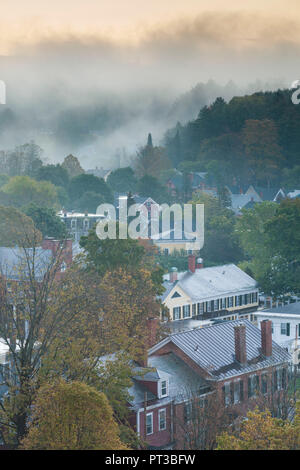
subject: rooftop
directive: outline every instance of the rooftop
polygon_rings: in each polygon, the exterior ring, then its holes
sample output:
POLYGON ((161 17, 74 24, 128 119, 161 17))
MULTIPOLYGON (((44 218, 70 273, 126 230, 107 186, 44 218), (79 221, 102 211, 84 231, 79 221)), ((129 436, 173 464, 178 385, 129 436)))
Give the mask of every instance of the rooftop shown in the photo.
POLYGON ((300 317, 300 302, 295 302, 287 305, 277 306, 279 307, 273 308, 265 309, 258 312, 256 313, 263 314, 269 314, 267 313, 274 314, 295 315, 299 315, 300 317))
POLYGON ((205 327, 174 334, 165 339, 149 350, 149 355, 153 354, 163 346, 171 342, 175 345, 193 360, 198 365, 207 371, 210 375, 212 380, 222 380, 236 376, 245 373, 253 372, 257 370, 283 363, 288 362, 289 358, 289 353, 273 341, 272 356, 268 357, 263 356, 261 352, 261 331, 254 325, 247 320, 228 321, 205 327), (243 366, 235 360, 234 327, 241 324, 245 324, 246 328, 246 338, 247 364, 243 366))
POLYGON ((194 274, 189 271, 178 273, 178 281, 173 284, 169 281, 169 274, 164 276, 164 286, 166 290, 161 298, 164 301, 175 285, 180 287, 192 300, 196 302, 201 300, 219 297, 244 291, 245 292, 250 291, 256 288, 256 281, 234 264, 230 264, 220 266, 197 269, 194 274))

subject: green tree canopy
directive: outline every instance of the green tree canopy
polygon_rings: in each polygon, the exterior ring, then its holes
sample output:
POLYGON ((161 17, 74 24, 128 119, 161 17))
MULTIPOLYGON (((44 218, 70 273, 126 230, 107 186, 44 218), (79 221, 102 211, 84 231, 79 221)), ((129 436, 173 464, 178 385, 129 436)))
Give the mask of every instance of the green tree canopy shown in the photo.
POLYGON ((53 165, 55 164, 51 164, 40 167, 36 173, 36 179, 39 180, 45 181, 49 181, 56 186, 65 187, 67 187, 69 180, 69 176, 67 170, 59 164, 53 165))
POLYGON ((11 204, 17 207, 21 207, 32 203, 36 203, 41 206, 52 207, 58 203, 57 195, 57 191, 54 185, 48 181, 37 181, 27 176, 15 176, 9 180, 9 182, 2 187, 2 191, 8 195, 11 204))
POLYGON ((37 230, 32 219, 18 210, 12 207, 4 207, 0 206, 0 246, 9 247, 21 246, 22 247, 30 247, 41 243, 42 237, 41 231, 37 230))
POLYGON ((82 197, 84 193, 88 192, 93 192, 103 196, 106 200, 106 203, 111 203, 113 199, 111 191, 103 179, 90 174, 81 174, 71 179, 69 186, 69 191, 70 201, 73 202, 77 200, 82 197))
POLYGON ((131 167, 126 167, 124 168, 120 168, 111 172, 107 179, 107 184, 113 191, 122 193, 123 192, 135 191, 137 182, 135 177, 134 172, 131 167))
POLYGON ((65 238, 67 233, 65 223, 56 215, 55 210, 51 208, 41 207, 34 204, 30 204, 30 205, 23 209, 24 213, 30 217, 33 221, 38 230, 42 233, 43 237, 53 237, 60 240, 65 238))

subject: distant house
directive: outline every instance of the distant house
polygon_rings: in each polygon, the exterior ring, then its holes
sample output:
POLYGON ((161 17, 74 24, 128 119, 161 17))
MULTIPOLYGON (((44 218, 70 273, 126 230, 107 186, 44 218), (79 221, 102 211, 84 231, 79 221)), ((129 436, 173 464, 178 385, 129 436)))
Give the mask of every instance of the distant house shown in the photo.
POLYGON ((287 193, 287 197, 291 199, 299 198, 300 196, 300 189, 295 189, 287 193))
POLYGON ((261 327, 261 323, 265 320, 270 320, 272 323, 272 332, 274 340, 281 346, 289 351, 291 358, 291 362, 300 369, 300 302, 290 303, 290 304, 255 312, 258 326, 261 327))
POLYGON ((29 276, 30 264, 34 262, 34 271, 36 280, 41 281, 49 268, 52 258, 56 256, 57 250, 61 250, 60 256, 61 262, 61 269, 56 274, 57 279, 61 278, 68 267, 72 264, 73 256, 71 239, 61 241, 47 236, 42 242, 42 245, 33 249, 32 248, 10 247, 0 247, 0 275, 10 281, 18 281, 26 279, 26 273, 27 271, 29 276))
POLYGON ((257 194, 253 193, 254 194, 232 194, 231 197, 231 208, 234 212, 236 215, 240 215, 243 208, 251 208, 257 203, 263 202, 262 201, 262 200, 257 194))
POLYGON ((72 237, 75 242, 79 242, 82 235, 83 236, 87 236, 90 229, 94 227, 98 221, 104 218, 104 216, 99 214, 87 213, 89 212, 81 213, 73 211, 70 212, 63 210, 57 214, 66 225, 68 234, 72 237))
POLYGON ((91 174, 99 178, 103 178, 106 182, 108 177, 112 171, 110 168, 110 170, 106 170, 102 167, 98 168, 97 165, 95 169, 90 169, 86 171, 87 174, 91 174))
POLYGON ((253 408, 260 394, 267 397, 274 393, 279 395, 287 386, 289 354, 272 340, 271 323, 266 320, 261 331, 249 321, 229 321, 217 325, 194 329, 186 332, 170 335, 149 349, 147 363, 135 369, 137 375, 132 378, 133 384, 129 391, 132 398, 129 404, 132 413, 131 420, 132 426, 151 449, 184 449, 190 427, 197 425, 193 420, 193 407, 196 400, 203 407, 209 406, 209 399, 217 404, 217 409, 223 408, 231 411, 232 420, 239 416, 244 416, 249 408, 253 408))
POLYGON ((200 257, 197 261, 194 255, 189 255, 189 269, 185 272, 178 273, 176 268, 172 268, 171 274, 164 276, 164 286, 166 290, 161 297, 161 301, 169 311, 170 321, 175 321, 189 319, 207 320, 214 318, 238 318, 242 314, 257 310, 258 304, 258 289, 256 281, 243 271, 233 264, 215 267, 203 268, 203 262, 200 257))
POLYGON ((251 185, 250 185, 248 189, 245 194, 251 196, 260 198, 263 201, 279 202, 286 197, 285 191, 281 188, 275 187, 277 188, 271 188, 259 187, 251 185))

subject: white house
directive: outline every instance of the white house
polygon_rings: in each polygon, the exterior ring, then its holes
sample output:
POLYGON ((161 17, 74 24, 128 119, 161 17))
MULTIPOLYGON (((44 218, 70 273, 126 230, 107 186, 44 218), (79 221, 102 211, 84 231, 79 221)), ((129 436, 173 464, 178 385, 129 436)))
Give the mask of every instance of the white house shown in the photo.
POLYGON ((287 349, 290 354, 292 359, 292 363, 300 368, 300 302, 290 304, 255 312, 255 316, 257 317, 257 325, 260 327, 262 321, 267 319, 272 321, 272 328, 273 340, 281 346, 287 349))
POLYGON ((233 264, 213 267, 203 268, 202 258, 196 260, 194 255, 189 255, 189 269, 185 272, 177 273, 177 268, 172 268, 172 272, 164 277, 164 286, 166 290, 161 297, 161 301, 169 311, 169 316, 171 321, 192 319, 205 320, 216 318, 224 318, 232 320, 243 317, 248 318, 249 312, 257 310, 258 306, 258 289, 256 281, 239 268, 233 264))

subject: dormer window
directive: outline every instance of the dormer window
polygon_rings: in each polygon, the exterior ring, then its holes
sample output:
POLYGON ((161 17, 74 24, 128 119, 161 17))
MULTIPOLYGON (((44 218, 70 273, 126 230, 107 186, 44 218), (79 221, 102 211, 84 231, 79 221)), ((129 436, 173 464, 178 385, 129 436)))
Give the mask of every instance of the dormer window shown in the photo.
POLYGON ((162 398, 168 396, 168 381, 166 380, 162 380, 160 383, 160 398, 162 398))
POLYGON ((63 261, 61 265, 61 272, 65 272, 67 268, 67 266, 65 262, 63 261))

